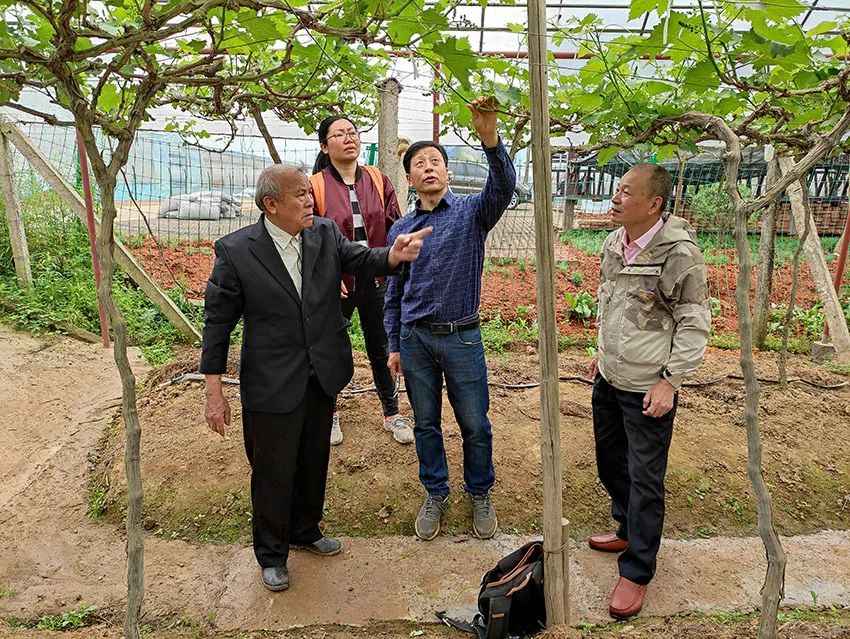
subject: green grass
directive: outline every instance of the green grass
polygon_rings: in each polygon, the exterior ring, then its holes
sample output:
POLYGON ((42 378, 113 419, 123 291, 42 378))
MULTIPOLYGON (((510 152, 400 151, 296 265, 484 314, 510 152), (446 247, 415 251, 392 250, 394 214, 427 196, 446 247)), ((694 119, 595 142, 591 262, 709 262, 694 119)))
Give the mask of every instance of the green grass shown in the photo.
POLYGON ((611 231, 601 231, 585 229, 579 229, 573 231, 561 233, 560 238, 561 243, 565 245, 572 245, 587 255, 600 255, 604 240, 611 231))
POLYGON ((82 628, 92 623, 92 615, 96 610, 96 606, 81 606, 75 609, 55 615, 47 614, 40 618, 35 627, 40 630, 57 631, 64 631, 82 628))
MULTIPOLYGON (((50 332, 65 323, 99 334, 98 308, 89 248, 87 231, 80 222, 65 211, 53 192, 38 192, 22 202, 30 252, 34 286, 30 292, 20 291, 17 283, 6 224, 0 225, 0 298, 4 299, 0 312, 0 320, 37 334, 50 332)), ((130 345, 139 346, 146 359, 155 366, 170 360, 174 355, 173 346, 184 338, 132 281, 121 272, 116 272, 113 282, 113 294, 127 324, 130 345)), ((179 288, 168 293, 187 315, 199 324, 203 311, 188 303, 179 288)))
MULTIPOLYGON (((733 633, 735 637, 753 636, 751 629, 759 618, 759 611, 753 612, 720 612, 712 614, 688 613, 667 617, 648 617, 644 616, 620 622, 605 622, 601 623, 579 622, 578 632, 584 637, 618 636, 651 637, 657 632, 664 637, 679 636, 676 632, 677 628, 683 637, 711 637, 722 632, 718 629, 712 630, 711 625, 728 628, 741 626, 741 631, 733 633)), ((782 627, 787 624, 808 624, 819 627, 834 628, 847 628, 850 624, 850 610, 837 608, 833 606, 820 607, 814 606, 780 610, 777 615, 778 626, 782 627)), ((806 636, 798 630, 795 637, 806 636)), ((733 636, 724 631, 722 636, 733 636)))
POLYGON ((358 311, 355 309, 351 319, 351 325, 348 330, 349 337, 354 351, 365 352, 365 339, 363 333, 358 311))
POLYGON ((0 587, 0 600, 5 599, 9 599, 13 598, 17 595, 17 591, 13 588, 7 587, 0 587))

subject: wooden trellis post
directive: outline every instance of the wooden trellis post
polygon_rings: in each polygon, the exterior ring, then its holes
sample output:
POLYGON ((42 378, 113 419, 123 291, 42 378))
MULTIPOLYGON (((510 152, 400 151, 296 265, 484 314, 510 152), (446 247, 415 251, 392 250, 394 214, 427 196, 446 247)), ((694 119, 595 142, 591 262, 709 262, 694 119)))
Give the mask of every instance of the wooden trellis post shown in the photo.
POLYGON ((541 373, 541 453, 544 501, 544 583, 548 625, 562 625, 569 621, 568 558, 567 523, 563 517, 561 470, 559 393, 559 380, 557 364, 557 325, 555 309, 554 255, 551 174, 551 152, 549 140, 547 31, 545 1, 528 0, 529 73, 531 84, 531 117, 536 248, 537 306, 539 329, 539 349, 541 373))
POLYGON ((32 289, 33 283, 27 240, 17 190, 11 154, 6 135, 0 132, 0 188, 2 192, 4 206, 18 283, 19 287, 24 290, 32 289))

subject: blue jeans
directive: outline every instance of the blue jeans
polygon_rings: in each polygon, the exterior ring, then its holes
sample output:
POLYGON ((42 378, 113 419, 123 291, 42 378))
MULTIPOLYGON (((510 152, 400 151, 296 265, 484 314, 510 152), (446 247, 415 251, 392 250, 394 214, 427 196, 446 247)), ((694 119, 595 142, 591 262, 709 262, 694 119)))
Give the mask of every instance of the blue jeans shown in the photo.
POLYGON ((495 475, 492 460, 492 430, 487 415, 489 408, 489 395, 486 365, 480 331, 478 327, 454 333, 435 335, 425 328, 403 324, 400 330, 400 352, 409 400, 413 410, 415 426, 414 433, 419 466, 420 480, 430 495, 444 496, 449 494, 448 470, 441 426, 442 386, 444 376, 449 400, 462 435, 464 456, 464 489, 472 495, 483 495, 488 493, 494 483, 495 475))

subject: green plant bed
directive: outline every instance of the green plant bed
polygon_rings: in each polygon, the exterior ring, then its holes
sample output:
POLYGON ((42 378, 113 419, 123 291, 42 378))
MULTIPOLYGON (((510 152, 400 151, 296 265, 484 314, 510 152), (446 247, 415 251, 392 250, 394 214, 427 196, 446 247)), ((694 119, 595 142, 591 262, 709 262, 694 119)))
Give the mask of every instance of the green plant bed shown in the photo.
MULTIPOLYGON (((18 289, 6 224, 0 225, 0 296, 4 300, 0 310, 0 320, 35 333, 51 332, 66 323, 96 334, 100 332, 97 300, 87 231, 80 222, 63 211, 51 192, 44 192, 23 203, 25 225, 27 229, 34 285, 29 293, 18 289)), ((173 345, 185 340, 166 318, 128 277, 119 271, 113 279, 113 295, 126 320, 130 345, 139 346, 144 356, 152 365, 159 365, 174 357, 173 345)), ((188 303, 178 288, 168 293, 183 311, 199 325, 202 318, 202 310, 188 303)))

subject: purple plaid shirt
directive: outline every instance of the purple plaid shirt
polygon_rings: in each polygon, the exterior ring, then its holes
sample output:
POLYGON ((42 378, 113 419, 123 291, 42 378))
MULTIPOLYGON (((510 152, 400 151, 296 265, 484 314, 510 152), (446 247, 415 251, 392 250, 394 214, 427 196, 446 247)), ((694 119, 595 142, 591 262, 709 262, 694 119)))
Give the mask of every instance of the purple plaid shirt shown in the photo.
POLYGON ((426 238, 418 259, 406 266, 402 275, 389 277, 385 301, 384 325, 389 341, 389 352, 399 352, 399 326, 424 319, 434 322, 452 322, 475 316, 479 310, 485 239, 488 233, 497 223, 510 202, 516 183, 515 169, 501 140, 496 147, 484 149, 489 165, 489 174, 482 192, 467 196, 457 196, 449 190, 433 211, 415 210, 396 221, 389 233, 387 245, 391 246, 398 234, 414 232, 428 226, 434 226, 433 234, 426 238))

